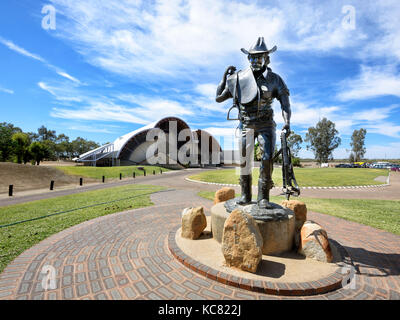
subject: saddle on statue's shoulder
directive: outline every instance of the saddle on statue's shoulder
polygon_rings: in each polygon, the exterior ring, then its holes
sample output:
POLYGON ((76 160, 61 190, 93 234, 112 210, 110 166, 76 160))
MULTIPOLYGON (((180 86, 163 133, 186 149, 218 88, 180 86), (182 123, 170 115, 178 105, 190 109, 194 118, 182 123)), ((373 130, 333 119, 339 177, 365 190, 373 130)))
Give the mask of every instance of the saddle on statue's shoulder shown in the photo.
POLYGON ((235 97, 237 90, 237 96, 239 104, 247 104, 253 101, 257 97, 258 91, 257 84, 252 71, 250 67, 248 68, 237 72, 232 75, 228 76, 227 81, 227 86, 233 97, 235 97))

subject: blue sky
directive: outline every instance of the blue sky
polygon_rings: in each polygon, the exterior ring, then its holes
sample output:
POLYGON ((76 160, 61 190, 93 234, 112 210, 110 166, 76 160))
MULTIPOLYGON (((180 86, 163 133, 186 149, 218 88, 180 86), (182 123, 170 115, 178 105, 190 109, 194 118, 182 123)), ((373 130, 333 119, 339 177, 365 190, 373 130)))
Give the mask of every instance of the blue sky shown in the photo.
MULTIPOLYGON (((74 138, 81 136, 102 143, 114 141, 118 137, 165 116, 176 116, 185 120, 193 128, 205 129, 224 141, 225 148, 232 148, 237 122, 226 122, 226 112, 232 102, 217 104, 214 99, 216 88, 226 67, 232 64, 241 69, 248 67, 248 61, 239 48, 248 48, 263 35, 269 48, 277 44, 278 50, 272 54, 270 67, 284 79, 291 92, 292 116, 292 128, 304 137, 308 127, 315 125, 320 118, 326 117, 335 123, 343 142, 334 154, 336 158, 349 157, 350 138, 354 129, 367 128, 366 146, 368 158, 400 158, 400 21, 400 4, 397 0, 377 1, 267 1, 191 0, 182 1, 100 0, 53 0, 43 1, 0 1, 0 98, 1 122, 10 122, 26 131, 35 131, 42 125, 74 138), (43 28, 42 21, 47 15, 41 11, 46 4, 55 8, 55 29, 43 28)), ((279 103, 274 103, 275 119, 279 130, 283 124, 279 103)), ((312 153, 305 150, 305 144, 299 155, 312 158, 312 153)))

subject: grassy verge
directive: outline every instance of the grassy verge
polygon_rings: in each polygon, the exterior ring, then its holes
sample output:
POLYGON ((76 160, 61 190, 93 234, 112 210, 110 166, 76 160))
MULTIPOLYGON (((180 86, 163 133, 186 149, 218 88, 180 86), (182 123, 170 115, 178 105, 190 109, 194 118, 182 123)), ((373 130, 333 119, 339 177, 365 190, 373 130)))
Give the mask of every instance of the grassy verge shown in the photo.
POLYGON ((125 210, 138 208, 152 205, 150 198, 150 193, 164 189, 162 187, 146 185, 130 185, 83 193, 36 201, 23 204, 15 205, 4 207, 0 207, 0 225, 10 224, 19 221, 40 217, 54 213, 111 201, 122 199, 124 200, 69 212, 56 215, 42 219, 23 223, 3 228, 0 228, 0 274, 6 266, 6 265, 24 251, 48 237, 65 229, 91 219, 102 216, 125 210))
MULTIPOLYGON (((373 180, 379 176, 388 176, 388 170, 357 168, 353 169, 349 168, 296 168, 294 169, 297 182, 301 187, 312 186, 346 186, 369 185, 378 185, 384 183, 373 180)), ((235 169, 227 169, 225 170, 218 170, 201 173, 190 177, 192 179, 206 182, 210 182, 232 184, 238 184, 239 176, 235 169)), ((282 186, 282 172, 280 168, 275 168, 273 174, 273 180, 276 186, 282 186)), ((259 175, 258 167, 253 170, 253 185, 256 185, 259 175)))
MULTIPOLYGON (((303 198, 294 198, 306 203, 308 210, 326 214, 342 218, 347 220, 352 221, 390 232, 394 234, 400 235, 400 201, 382 200, 347 199, 329 199, 303 198)), ((199 196, 212 200, 214 199, 214 192, 207 191, 203 191, 198 193, 199 196)), ((271 201, 279 204, 286 199, 282 196, 272 196, 271 201)))
POLYGON ((102 176, 104 176, 108 179, 119 178, 121 172, 123 177, 132 177, 134 171, 136 176, 143 176, 144 174, 143 170, 139 170, 138 168, 141 167, 145 169, 147 175, 152 175, 154 170, 156 174, 160 174, 160 171, 165 172, 171 170, 155 166, 131 166, 109 167, 100 167, 78 166, 61 166, 56 168, 62 171, 66 174, 97 179, 102 179, 102 176))

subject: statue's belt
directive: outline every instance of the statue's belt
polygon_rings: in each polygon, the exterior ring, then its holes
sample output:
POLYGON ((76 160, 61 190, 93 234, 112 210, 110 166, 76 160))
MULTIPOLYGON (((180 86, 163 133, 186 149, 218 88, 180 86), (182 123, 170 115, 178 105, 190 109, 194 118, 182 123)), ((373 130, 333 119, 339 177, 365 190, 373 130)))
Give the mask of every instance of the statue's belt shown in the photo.
POLYGON ((268 107, 263 109, 257 110, 257 106, 249 107, 251 108, 247 107, 247 108, 241 105, 240 108, 240 114, 242 119, 244 120, 248 120, 255 121, 260 120, 264 121, 273 120, 273 111, 271 107, 268 107))

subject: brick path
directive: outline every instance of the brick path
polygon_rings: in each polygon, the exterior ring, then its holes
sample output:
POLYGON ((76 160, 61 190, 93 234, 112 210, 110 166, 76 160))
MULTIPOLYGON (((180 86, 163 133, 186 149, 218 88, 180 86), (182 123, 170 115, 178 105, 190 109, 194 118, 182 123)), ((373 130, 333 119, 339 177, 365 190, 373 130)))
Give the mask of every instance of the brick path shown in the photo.
POLYGON ((170 183, 177 186, 176 190, 165 193, 152 195, 153 207, 132 210, 101 217, 70 228, 50 237, 23 253, 10 264, 0 276, 0 299, 187 299, 319 299, 400 299, 400 237, 373 228, 326 215, 310 212, 307 218, 319 223, 327 230, 329 237, 340 243, 348 251, 356 271, 355 288, 341 289, 323 295, 293 298, 267 295, 228 286, 208 279, 189 269, 174 259, 168 249, 168 232, 180 224, 180 213, 184 207, 203 205, 208 215, 212 202, 196 196, 197 189, 188 188, 182 177, 170 183), (56 271, 56 289, 43 290, 41 283, 44 275, 40 272, 45 265, 51 265, 56 271))

